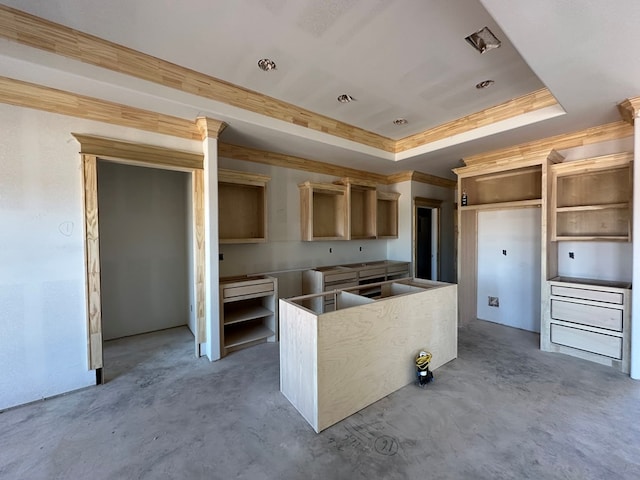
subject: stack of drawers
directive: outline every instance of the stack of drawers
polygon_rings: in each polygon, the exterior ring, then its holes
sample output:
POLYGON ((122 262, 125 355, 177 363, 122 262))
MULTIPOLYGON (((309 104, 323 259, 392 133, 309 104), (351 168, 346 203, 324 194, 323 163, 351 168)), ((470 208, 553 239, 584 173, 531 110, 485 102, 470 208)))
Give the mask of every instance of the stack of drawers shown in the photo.
POLYGON ((550 320, 549 331, 552 350, 569 354, 618 368, 625 373, 629 373, 629 314, 630 290, 628 285, 611 282, 601 282, 579 283, 551 280, 549 284, 550 292, 550 320))

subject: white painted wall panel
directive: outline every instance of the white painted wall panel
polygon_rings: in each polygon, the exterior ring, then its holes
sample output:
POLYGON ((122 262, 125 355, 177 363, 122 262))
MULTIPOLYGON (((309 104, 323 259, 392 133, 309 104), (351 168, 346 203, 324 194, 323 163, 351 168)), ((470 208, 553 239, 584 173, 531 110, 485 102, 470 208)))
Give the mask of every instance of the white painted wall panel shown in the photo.
POLYGON ((0 410, 94 384, 95 372, 88 370, 87 358, 86 305, 81 164, 78 142, 69 133, 78 132, 199 152, 201 142, 194 142, 2 104, 0 109, 0 235, 0 410))
POLYGON ((627 282, 632 282, 632 243, 622 242, 558 242, 558 275, 563 276, 627 282), (569 257, 571 252, 574 258, 569 257))
POLYGON ((541 239, 540 208, 527 208, 508 210, 482 211, 478 213, 478 318, 522 329, 540 332, 540 251, 541 239), (499 307, 488 307, 488 296, 499 297, 499 307))

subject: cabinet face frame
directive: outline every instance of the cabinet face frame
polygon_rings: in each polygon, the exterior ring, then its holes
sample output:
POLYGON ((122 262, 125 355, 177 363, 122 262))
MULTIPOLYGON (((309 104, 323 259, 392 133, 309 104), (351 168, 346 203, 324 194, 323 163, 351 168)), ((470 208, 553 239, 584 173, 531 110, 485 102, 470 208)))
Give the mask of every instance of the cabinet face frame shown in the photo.
POLYGON ((376 215, 377 219, 377 239, 393 239, 398 238, 398 204, 400 193, 396 192, 388 192, 378 191, 377 194, 376 215))
POLYGON ((597 240, 618 241, 631 241, 632 224, 633 172, 633 154, 629 152, 621 153, 556 164, 551 167, 550 221, 551 241, 593 241, 597 240), (627 180, 620 187, 616 187, 620 180, 627 180), (607 191, 597 191, 598 187, 607 191))
POLYGON ((261 174, 249 173, 223 169, 219 169, 218 173, 219 239, 219 244, 265 243, 268 237, 267 216, 267 183, 271 177, 261 174), (223 202, 232 204, 235 208, 225 208, 223 202), (236 233, 234 235, 222 232, 236 233))

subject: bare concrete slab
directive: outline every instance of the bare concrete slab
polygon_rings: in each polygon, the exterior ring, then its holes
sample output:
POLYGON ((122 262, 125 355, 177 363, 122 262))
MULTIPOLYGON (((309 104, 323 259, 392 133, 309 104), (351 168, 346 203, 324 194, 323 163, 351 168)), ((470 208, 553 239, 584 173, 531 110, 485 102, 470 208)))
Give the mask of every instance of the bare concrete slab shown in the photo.
POLYGON ((530 479, 640 479, 640 383, 609 368, 564 355, 540 352, 537 334, 479 321, 459 330, 459 358, 436 370, 436 380, 423 390, 410 384, 317 435, 278 390, 278 345, 266 344, 239 351, 215 363, 193 357, 193 339, 186 327, 108 342, 105 351, 107 384, 0 413, 0 479, 162 479, 167 478, 246 479, 530 479))

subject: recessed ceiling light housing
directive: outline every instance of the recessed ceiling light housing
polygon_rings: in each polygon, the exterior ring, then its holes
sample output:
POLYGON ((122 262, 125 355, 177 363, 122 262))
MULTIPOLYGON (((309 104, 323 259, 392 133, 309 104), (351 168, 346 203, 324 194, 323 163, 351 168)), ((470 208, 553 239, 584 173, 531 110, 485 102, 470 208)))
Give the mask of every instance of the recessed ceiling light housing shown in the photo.
POLYGON ((490 80, 486 80, 482 81, 475 85, 476 88, 479 89, 484 89, 492 86, 495 82, 496 81, 488 79, 490 80))
POLYGON ((501 46, 501 41, 495 37, 495 36, 487 26, 476 32, 466 37, 465 36, 465 40, 477 50, 481 53, 483 53, 489 50, 497 48, 501 46))
POLYGON ((276 70, 276 66, 275 62, 270 59, 266 58, 265 58, 258 60, 258 66, 261 70, 266 71, 276 70))
POLYGON ((342 94, 337 97, 337 101, 341 103, 349 103, 356 100, 355 99, 355 98, 348 94, 342 94))
POLYGON ((408 121, 404 118, 398 118, 394 120, 393 119, 393 124, 396 125, 404 125, 408 124, 408 121))

